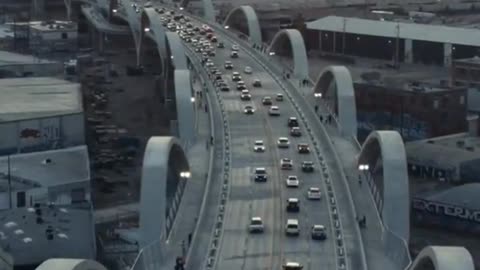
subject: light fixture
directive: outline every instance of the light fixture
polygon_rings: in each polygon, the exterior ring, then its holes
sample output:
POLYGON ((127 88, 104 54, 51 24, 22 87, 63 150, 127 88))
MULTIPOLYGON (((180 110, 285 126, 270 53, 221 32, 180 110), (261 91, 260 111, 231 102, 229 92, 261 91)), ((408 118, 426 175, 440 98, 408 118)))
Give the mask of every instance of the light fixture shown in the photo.
POLYGON ((117 9, 113 9, 112 11, 113 13, 117 13, 119 11, 117 9))
POLYGON ((275 52, 269 52, 270 57, 271 56, 274 56, 275 54, 275 52))
POLYGON ((369 165, 367 164, 360 164, 358 168, 359 168, 360 171, 365 171, 369 170, 369 165))
POLYGON ((191 173, 187 171, 185 172, 180 172, 180 177, 185 178, 190 178, 191 177, 191 173))
POLYGON ((322 93, 320 93, 316 92, 315 94, 314 92, 314 97, 319 98, 323 97, 322 96, 322 93))
POLYGON ((184 8, 182 7, 178 8, 181 10, 184 10, 184 8))
POLYGON ((150 30, 150 28, 146 27, 144 30, 145 32, 149 32, 150 30))
POLYGON ((195 101, 195 97, 191 97, 191 102, 194 103, 195 101))
POLYGON ((229 25, 225 25, 224 27, 225 29, 229 29, 229 25))

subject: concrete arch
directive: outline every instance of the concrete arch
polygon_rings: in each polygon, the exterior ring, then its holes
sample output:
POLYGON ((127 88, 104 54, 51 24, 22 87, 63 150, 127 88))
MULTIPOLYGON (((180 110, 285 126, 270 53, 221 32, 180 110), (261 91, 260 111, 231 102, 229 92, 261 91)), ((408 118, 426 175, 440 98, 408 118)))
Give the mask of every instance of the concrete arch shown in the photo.
POLYGON ((52 270, 56 269, 63 270, 107 270, 103 265, 93 260, 85 259, 74 259, 58 258, 53 259, 49 259, 40 264, 35 270, 52 270))
POLYGON ((338 110, 339 127, 340 133, 345 136, 352 136, 357 137, 357 127, 356 104, 352 78, 348 69, 343 66, 329 66, 322 71, 317 80, 314 87, 314 93, 321 93, 324 98, 329 90, 329 85, 334 81, 336 86, 335 103, 336 108, 334 110, 336 114, 338 110))
POLYGON ((242 5, 231 10, 226 17, 224 22, 224 26, 228 25, 230 21, 231 16, 237 13, 238 12, 242 12, 247 20, 247 24, 249 33, 250 40, 255 44, 261 45, 262 43, 262 37, 260 25, 258 18, 254 9, 250 6, 246 5, 242 5))
MULTIPOLYGON (((212 1, 213 0, 201 0, 203 5, 204 16, 207 20, 211 22, 215 22, 215 14, 214 7, 212 1)), ((185 8, 187 8, 189 3, 190 3, 190 0, 184 0, 181 2, 181 6, 185 8)))
POLYGON ((166 36, 166 31, 161 22, 158 15, 153 8, 145 8, 141 15, 141 26, 140 28, 144 30, 141 31, 141 35, 140 39, 143 40, 145 37, 145 33, 144 29, 148 28, 151 29, 150 33, 152 34, 155 42, 156 42, 159 54, 162 59, 166 59, 167 55, 166 44, 165 40, 166 36))
POLYGON ((194 104, 191 100, 192 96, 193 97, 190 72, 188 69, 176 69, 174 72, 175 98, 176 102, 176 106, 178 125, 178 135, 184 143, 193 142, 195 135, 195 117, 194 104))
POLYGON ((169 50, 171 55, 171 59, 176 70, 177 69, 188 69, 187 64, 187 59, 185 49, 183 45, 182 41, 177 33, 173 32, 166 32, 166 37, 164 41, 164 44, 168 43, 169 50))
POLYGON ((431 264, 435 270, 449 270, 453 269, 464 270, 475 270, 474 266, 473 259, 469 251, 463 247, 445 246, 427 246, 420 252, 413 262, 410 268, 412 270, 417 270, 428 269, 425 265, 431 264))
POLYGON ((305 44, 303 38, 301 34, 298 30, 294 29, 285 29, 278 32, 274 37, 268 49, 268 53, 275 52, 276 45, 284 39, 288 37, 292 50, 293 54, 294 66, 294 75, 301 79, 305 79, 309 77, 308 66, 308 62, 305 44))
POLYGON ((410 207, 409 188, 407 164, 405 148, 402 137, 397 131, 372 131, 363 144, 357 161, 359 165, 369 165, 369 171, 373 173, 377 170, 383 170, 381 186, 379 192, 380 197, 382 200, 382 207, 378 210, 382 218, 383 224, 386 229, 394 233, 395 235, 408 242, 410 234, 410 207))
POLYGON ((140 220, 139 225, 140 235, 140 249, 153 242, 165 240, 167 236, 166 219, 169 209, 167 209, 167 197, 169 177, 173 177, 175 181, 181 172, 190 172, 188 160, 186 155, 179 141, 173 137, 151 137, 148 142, 145 151, 142 170, 140 208, 140 220), (172 169, 171 165, 176 165, 172 169))

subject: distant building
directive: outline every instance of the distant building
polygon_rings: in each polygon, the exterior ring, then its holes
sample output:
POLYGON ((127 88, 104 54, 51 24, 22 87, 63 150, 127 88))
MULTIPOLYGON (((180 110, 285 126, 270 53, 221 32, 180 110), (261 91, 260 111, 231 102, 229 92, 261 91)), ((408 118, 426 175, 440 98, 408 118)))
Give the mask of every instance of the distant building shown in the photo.
POLYGON ((0 155, 49 150, 81 145, 85 145, 85 127, 82 97, 79 84, 59 79, 47 77, 29 77, 31 78, 0 79, 0 155))
POLYGON ((86 146, 77 146, 72 148, 6 156, 0 158, 0 210, 12 208, 31 207, 38 203, 42 204, 53 203, 57 205, 70 205, 91 203, 90 166, 88 152, 86 146))
POLYGON ((416 195, 412 200, 412 220, 414 224, 429 227, 434 226, 451 231, 466 233, 471 233, 480 234, 480 201, 477 196, 480 192, 480 183, 472 183, 455 187, 451 187, 445 190, 425 193, 416 195))
POLYGON ((480 182, 480 138, 478 135, 478 117, 470 120, 470 133, 463 133, 411 142, 406 142, 406 149, 409 173, 416 178, 433 179, 433 180, 449 182, 480 182))
POLYGON ((388 84, 371 82, 354 82, 358 123, 358 136, 361 141, 373 130, 391 129, 398 130, 405 141, 417 140, 463 132, 467 129, 466 118, 466 89, 461 87, 453 88, 441 86, 431 86, 424 84, 408 84, 404 82, 398 82, 388 84))
POLYGON ((30 48, 32 51, 40 54, 45 53, 62 51, 63 52, 67 51, 74 52, 77 50, 77 27, 76 23, 69 21, 44 21, 40 22, 30 22, 30 48))
POLYGON ((51 258, 67 258, 94 259, 96 255, 95 231, 94 227, 93 212, 91 206, 84 207, 45 205, 36 205, 33 207, 12 209, 0 211, 0 218, 1 222, 0 233, 0 259, 3 263, 12 261, 14 268, 25 267, 21 269, 33 269, 44 261, 51 258))
POLYGON ((20 54, 11 52, 3 51, 0 50, 0 78, 28 77, 49 76, 57 76, 63 73, 63 68, 62 63, 55 61, 48 60, 35 57, 31 55, 20 54))
POLYGON ((349 55, 409 63, 421 63, 445 66, 449 67, 453 59, 473 57, 478 54, 480 47, 480 30, 475 28, 467 28, 428 24, 419 24, 408 21, 400 21, 374 20, 333 16, 327 16, 306 24, 309 30, 307 41, 311 49, 318 50, 324 53, 349 55))
POLYGON ((458 86, 464 86, 472 88, 480 89, 480 57, 476 56, 476 57, 464 59, 458 59, 453 61, 451 69, 451 84, 458 86))

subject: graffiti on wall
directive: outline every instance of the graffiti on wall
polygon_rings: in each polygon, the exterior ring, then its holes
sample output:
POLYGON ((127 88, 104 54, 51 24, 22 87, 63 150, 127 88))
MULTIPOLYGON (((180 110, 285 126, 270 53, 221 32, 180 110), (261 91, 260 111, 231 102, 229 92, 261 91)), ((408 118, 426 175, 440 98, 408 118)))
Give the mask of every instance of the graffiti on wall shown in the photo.
POLYGON ((393 114, 389 112, 360 112, 357 114, 358 118, 358 125, 359 133, 365 133, 367 134, 375 130, 395 130, 402 134, 403 139, 407 141, 424 139, 428 137, 428 128, 426 122, 420 121, 408 114, 403 114, 403 120, 400 114, 393 114))

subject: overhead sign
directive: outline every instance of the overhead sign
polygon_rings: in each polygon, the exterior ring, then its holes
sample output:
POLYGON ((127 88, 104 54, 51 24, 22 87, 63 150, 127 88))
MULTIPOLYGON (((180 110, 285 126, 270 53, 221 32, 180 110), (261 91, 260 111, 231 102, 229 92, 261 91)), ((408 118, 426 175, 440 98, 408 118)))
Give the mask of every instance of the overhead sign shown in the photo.
POLYGON ((449 205, 447 204, 420 199, 413 199, 412 204, 413 209, 421 211, 435 214, 440 215, 444 215, 453 217, 465 220, 472 221, 476 223, 480 223, 480 210, 475 210, 469 209, 462 207, 449 205))

